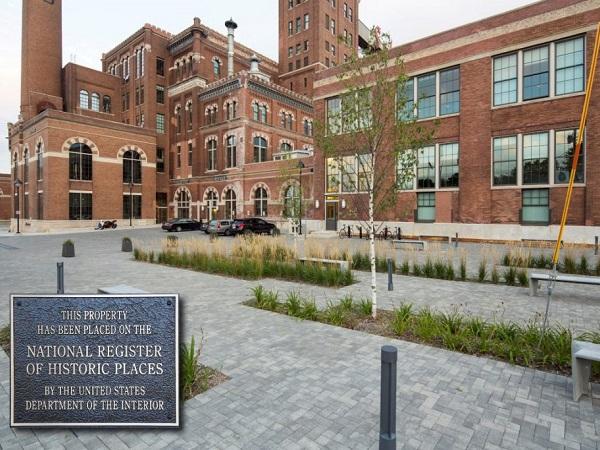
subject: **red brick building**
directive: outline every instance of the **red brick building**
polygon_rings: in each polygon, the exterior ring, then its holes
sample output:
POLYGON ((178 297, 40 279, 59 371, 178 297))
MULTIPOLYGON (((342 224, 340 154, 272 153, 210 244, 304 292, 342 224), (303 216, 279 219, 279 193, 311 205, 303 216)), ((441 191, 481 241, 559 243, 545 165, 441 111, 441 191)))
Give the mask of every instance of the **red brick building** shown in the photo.
POLYGON ((11 175, 9 174, 0 174, 0 221, 9 221, 12 214, 11 192, 12 194, 11 175))
MULTIPOLYGON (((303 215, 310 230, 337 229, 351 221, 344 206, 362 193, 348 192, 328 185, 328 165, 319 149, 313 149, 313 120, 326 121, 328 105, 342 93, 337 75, 346 58, 365 43, 365 26, 359 22, 359 0, 279 0, 279 63, 235 41, 236 22, 227 21, 222 34, 206 26, 198 18, 176 35, 147 24, 102 56, 102 72, 72 64, 62 67, 61 0, 50 2, 23 0, 23 52, 21 114, 17 122, 8 126, 13 179, 22 183, 17 196, 13 190, 12 216, 19 212, 26 231, 68 226, 91 226, 100 219, 119 219, 122 223, 149 224, 183 216, 203 219, 260 216, 285 224, 285 203, 297 197, 302 185, 303 215)), ((399 207, 379 219, 391 227, 400 226, 407 235, 454 235, 485 239, 552 238, 560 216, 569 161, 568 135, 577 127, 600 7, 591 0, 546 0, 395 48, 393 54, 402 55, 411 78, 417 118, 426 124, 435 119, 441 121, 434 144, 420 151, 413 184, 397 194, 399 207)), ((596 88, 585 138, 585 156, 577 180, 568 239, 587 241, 600 223, 597 169, 600 89, 596 88)))
MULTIPOLYGON (((449 236, 457 232, 463 237, 481 239, 555 239, 562 212, 571 159, 569 137, 578 127, 600 13, 600 3, 580 0, 546 0, 392 49, 392 56, 401 55, 411 80, 409 97, 416 102, 415 114, 419 122, 429 126, 434 119, 440 122, 433 145, 419 150, 414 182, 398 191, 397 208, 378 218, 391 228, 399 226, 405 234, 449 236)), ((600 156, 600 75, 598 71, 585 138, 584 157, 578 170, 566 240, 591 243, 600 225, 600 184, 597 164, 600 156)), ((361 193, 343 191, 341 185, 327 182, 337 174, 329 172, 324 155, 317 149, 315 166, 324 168, 316 179, 316 196, 325 200, 325 207, 320 213, 332 230, 353 223, 343 206, 361 193)), ((340 68, 317 72, 314 96, 317 119, 325 122, 329 108, 336 108, 343 89, 337 77, 340 68)))

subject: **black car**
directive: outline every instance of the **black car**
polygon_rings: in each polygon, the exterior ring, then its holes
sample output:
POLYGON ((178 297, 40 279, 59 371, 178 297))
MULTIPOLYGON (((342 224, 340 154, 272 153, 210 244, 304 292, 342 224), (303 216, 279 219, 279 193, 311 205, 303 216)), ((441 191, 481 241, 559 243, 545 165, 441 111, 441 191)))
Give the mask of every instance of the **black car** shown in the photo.
POLYGON ((183 218, 177 219, 172 219, 162 225, 162 229, 171 232, 175 231, 176 232, 186 231, 201 230, 202 224, 196 220, 183 218))
POLYGON ((266 234, 275 235, 279 234, 279 231, 275 224, 271 223, 259 218, 249 218, 247 219, 236 219, 233 224, 231 228, 233 234, 248 234, 252 233, 257 234, 266 234))

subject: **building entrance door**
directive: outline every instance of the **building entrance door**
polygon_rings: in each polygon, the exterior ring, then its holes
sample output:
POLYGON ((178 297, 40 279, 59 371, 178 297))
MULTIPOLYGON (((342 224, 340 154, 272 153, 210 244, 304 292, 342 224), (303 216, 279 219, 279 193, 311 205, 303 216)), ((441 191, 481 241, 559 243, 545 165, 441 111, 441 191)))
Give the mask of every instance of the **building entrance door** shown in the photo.
POLYGON ((326 200, 326 212, 325 216, 326 222, 326 231, 337 231, 338 216, 339 208, 339 203, 337 200, 333 201, 326 200))

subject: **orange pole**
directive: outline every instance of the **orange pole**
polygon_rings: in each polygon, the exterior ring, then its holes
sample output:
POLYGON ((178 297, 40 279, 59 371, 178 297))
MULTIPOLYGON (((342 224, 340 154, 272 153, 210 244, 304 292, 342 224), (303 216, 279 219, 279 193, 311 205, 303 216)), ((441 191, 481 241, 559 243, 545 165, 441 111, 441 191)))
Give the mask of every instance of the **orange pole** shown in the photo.
POLYGON ((557 240, 553 256, 553 266, 556 267, 559 261, 562 242, 572 197, 577 168, 580 156, 584 133, 587 121, 597 64, 600 53, 600 22, 596 30, 596 36, 593 57, 591 63, 586 89, 585 99, 575 145, 575 152, 573 157, 571 173, 562 215, 561 223, 557 240))

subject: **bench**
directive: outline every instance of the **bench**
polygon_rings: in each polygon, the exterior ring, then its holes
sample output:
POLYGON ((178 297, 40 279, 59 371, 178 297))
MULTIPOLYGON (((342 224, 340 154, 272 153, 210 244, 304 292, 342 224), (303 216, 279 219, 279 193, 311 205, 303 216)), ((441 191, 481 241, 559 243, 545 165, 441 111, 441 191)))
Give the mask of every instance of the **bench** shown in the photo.
POLYGON ((103 288, 99 288, 98 291, 99 294, 115 295, 132 294, 145 294, 149 293, 140 289, 125 285, 119 285, 110 287, 103 288))
POLYGON ((425 241, 419 240, 394 240, 393 239, 392 244, 395 249, 401 248, 404 246, 408 245, 417 247, 417 249, 421 250, 425 250, 425 241))
POLYGON ((591 386, 590 379, 592 362, 600 362, 600 345, 592 343, 572 340, 572 371, 573 393, 573 400, 577 402, 583 394, 591 396, 591 386))
POLYGON ((343 260, 334 260, 315 258, 299 258, 298 260, 302 263, 306 263, 306 262, 310 263, 330 265, 338 265, 341 271, 350 271, 350 262, 343 260))
MULTIPOLYGON (((567 275, 563 274, 559 274, 556 279, 556 282, 569 283, 575 284, 596 285, 600 285, 600 277, 581 276, 567 275)), ((539 288, 540 281, 545 281, 550 282, 551 278, 551 275, 547 273, 532 273, 530 276, 530 296, 536 296, 539 288)))

